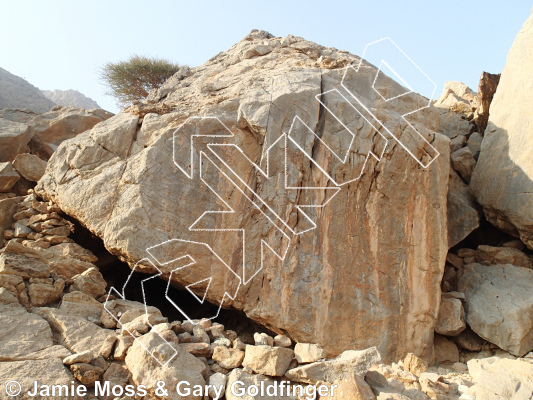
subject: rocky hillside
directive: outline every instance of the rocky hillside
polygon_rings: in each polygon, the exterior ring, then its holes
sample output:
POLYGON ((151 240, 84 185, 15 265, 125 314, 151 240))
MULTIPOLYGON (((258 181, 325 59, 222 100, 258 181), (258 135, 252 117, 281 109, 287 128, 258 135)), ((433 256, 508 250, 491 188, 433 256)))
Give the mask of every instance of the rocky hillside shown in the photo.
POLYGON ((50 100, 41 93, 39 89, 32 85, 24 79, 12 74, 4 69, 0 68, 0 109, 12 108, 27 109, 38 113, 50 111, 50 109, 56 105, 56 103, 50 100))
POLYGON ((95 101, 76 90, 65 90, 67 91, 59 90, 41 90, 44 96, 53 102, 58 105, 65 106, 72 106, 80 108, 89 109, 99 109, 101 108, 95 101))

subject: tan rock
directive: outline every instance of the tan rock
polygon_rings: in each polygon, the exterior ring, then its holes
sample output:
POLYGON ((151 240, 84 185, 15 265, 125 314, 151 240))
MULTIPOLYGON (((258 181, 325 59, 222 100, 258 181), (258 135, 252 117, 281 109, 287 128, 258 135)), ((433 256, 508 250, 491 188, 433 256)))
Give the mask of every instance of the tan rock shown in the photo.
MULTIPOLYGON (((206 384, 203 375, 206 370, 205 364, 189 353, 179 348, 175 349, 170 347, 165 343, 154 333, 150 332, 137 340, 133 345, 126 357, 126 366, 132 375, 132 378, 136 385, 146 385, 149 395, 154 396, 158 381, 164 381, 167 388, 175 388, 178 382, 185 381, 191 386, 206 384), (148 353, 145 348, 153 354, 153 356, 148 353), (173 356, 176 350, 177 354, 173 356)), ((182 399, 175 390, 169 390, 168 400, 178 400, 182 399)), ((202 400, 203 396, 192 396, 188 396, 192 400, 202 400)))
POLYGON ((116 337, 118 336, 113 333, 108 335, 102 344, 98 354, 103 356, 105 359, 109 359, 109 358, 113 352, 116 343, 118 338, 116 337))
POLYGON ((533 269, 533 262, 526 254, 519 250, 511 247, 496 247, 484 245, 479 245, 476 251, 475 258, 477 263, 487 262, 491 264, 511 264, 515 266, 533 269))
POLYGON ((471 195, 467 186, 453 169, 450 169, 449 184, 449 189, 447 197, 448 240, 448 246, 451 248, 463 240, 475 229, 479 226, 480 219, 476 204, 471 195))
POLYGON ((294 349, 295 357, 299 364, 309 363, 317 361, 326 357, 326 353, 319 345, 307 343, 297 343, 294 349))
POLYGON ((404 368, 419 378, 422 373, 427 372, 428 367, 427 363, 423 360, 417 357, 413 354, 409 352, 403 361, 404 368))
POLYGON ((467 350, 479 352, 483 349, 484 340, 482 339, 474 332, 468 327, 455 338, 455 342, 461 347, 467 350))
POLYGON ((27 391, 33 389, 35 381, 41 382, 45 382, 49 385, 65 385, 70 386, 73 378, 70 372, 63 365, 61 360, 57 358, 51 358, 42 360, 31 360, 8 362, 0 362, 0 386, 1 396, 6 399, 12 400, 5 395, 5 383, 12 381, 14 376, 21 386, 22 391, 16 400, 32 400, 36 398, 27 394, 27 391))
POLYGON ((58 302, 63 289, 60 285, 59 287, 52 284, 46 283, 32 283, 28 285, 28 294, 31 302, 34 306, 41 307, 53 303, 58 302))
POLYGON ((462 301, 458 299, 448 298, 442 298, 438 319, 434 330, 439 334, 447 336, 456 336, 466 329, 465 316, 462 301))
MULTIPOLYGON (((214 352, 212 348, 208 344, 204 343, 187 343, 183 344, 180 344, 180 347, 191 354, 197 357, 201 357, 210 358, 213 356, 214 352)), ((216 346, 215 351, 218 347, 222 346, 216 346)), ((243 356, 244 359, 244 353, 243 356)))
POLYGON ((23 197, 10 197, 12 198, 7 198, 0 200, 0 239, 5 238, 4 231, 9 230, 14 222, 13 215, 15 212, 18 204, 22 201, 23 197))
POLYGON ((50 347, 54 344, 52 338, 52 332, 47 322, 39 316, 28 312, 17 304, 17 306, 11 305, 0 305, 0 325, 2 328, 0 335, 0 361, 8 361, 16 359, 24 359, 25 355, 38 352, 50 347))
POLYGON ((80 274, 72 277, 73 281, 74 281, 70 288, 73 291, 79 291, 91 296, 94 298, 98 298, 106 293, 106 288, 107 284, 103 277, 96 267, 91 267, 80 274))
POLYGON ((451 162, 454 170, 458 172, 464 180, 468 183, 470 181, 474 167, 476 162, 471 151, 468 147, 464 147, 451 154, 451 162))
POLYGON ((8 274, 17 275, 25 279, 34 278, 48 278, 50 275, 50 266, 41 259, 32 256, 29 252, 29 247, 27 254, 19 254, 11 251, 10 247, 12 242, 10 242, 3 253, 0 256, 0 274, 8 274))
POLYGON ((472 192, 483 208, 487 220, 499 228, 522 240, 529 248, 533 248, 533 217, 530 212, 533 200, 533 164, 527 144, 533 137, 533 132, 530 128, 533 118, 529 111, 533 106, 533 97, 528 89, 533 81, 530 71, 533 65, 533 55, 529 50, 532 37, 533 16, 529 15, 508 54, 506 64, 501 76, 496 92, 491 103, 489 121, 485 130, 481 151, 470 185, 472 192))
POLYGON ((343 352, 340 356, 332 360, 317 362, 291 369, 285 374, 286 378, 292 381, 313 384, 320 382, 334 383, 336 380, 340 380, 348 378, 353 374, 364 377, 367 371, 375 364, 380 362, 381 358, 376 348, 372 348, 360 351, 355 351, 351 350, 343 352))
POLYGON ((465 307, 466 321, 473 331, 483 338, 516 356, 523 356, 533 349, 533 321, 529 316, 533 311, 533 299, 530 294, 533 283, 533 270, 509 265, 498 265, 486 266, 479 264, 470 264, 465 267, 463 275, 459 282, 459 290, 465 293, 466 297, 465 307))
POLYGON ((272 337, 265 333, 254 333, 254 342, 256 346, 259 345, 273 346, 274 344, 274 340, 272 337))
POLYGON ((449 363, 459 362, 459 351, 456 345, 451 341, 447 339, 443 336, 436 334, 434 339, 435 361, 438 363, 451 362, 449 363))
POLYGON ((27 153, 23 153, 16 156, 13 161, 13 166, 22 177, 31 182, 37 182, 43 175, 45 171, 47 163, 36 156, 32 154, 27 153))
POLYGON ((12 162, 2 162, 0 165, 0 192, 9 192, 20 178, 20 176, 17 171, 16 172, 11 163, 12 162))
POLYGON ((336 381, 333 384, 337 386, 333 390, 334 395, 329 394, 325 396, 320 396, 320 399, 329 400, 375 400, 376 398, 372 390, 362 377, 355 375, 351 375, 345 379, 336 381))
POLYGON ((285 347, 287 348, 292 346, 292 342, 290 338, 285 335, 276 335, 274 338, 274 345, 280 347, 285 347))
POLYGON ((117 338, 114 353, 114 359, 118 361, 124 361, 126 357, 128 351, 133 344, 135 340, 132 336, 126 335, 119 335, 117 338))
POLYGON ((4 118, 0 118, 0 163, 6 162, 10 162, 15 158, 17 154, 23 153, 29 151, 28 144, 32 136, 32 134, 27 124, 11 121, 4 118))
POLYGON ((63 364, 67 365, 71 365, 77 363, 91 363, 95 357, 95 355, 93 351, 92 350, 88 350, 83 352, 70 355, 64 359, 63 360, 63 364))
POLYGON ((214 349, 212 357, 218 364, 224 368, 229 369, 239 368, 242 364, 245 357, 245 352, 237 349, 232 349, 222 346, 218 346, 214 349))
POLYGON ((97 367, 90 364, 82 363, 70 364, 70 368, 73 373, 75 378, 80 382, 87 387, 94 387, 96 381, 100 381, 103 375, 104 371, 102 368, 97 367))
POLYGON ((483 399, 512 399, 527 398, 533 396, 533 364, 527 362, 522 360, 514 360, 493 357, 485 359, 471 360, 468 363, 468 370, 473 379, 476 398, 483 399))
POLYGON ((39 308, 32 311, 47 320, 53 331, 58 336, 60 343, 75 353, 91 350, 95 353, 97 353, 110 332, 81 317, 69 314, 56 309, 46 308, 39 308))
MULTIPOLYGON (((270 378, 263 375, 256 375, 241 369, 234 369, 228 376, 226 387, 226 392, 225 394, 226 400, 242 400, 243 398, 247 398, 247 400, 256 400, 265 399, 268 397, 259 395, 253 396, 249 396, 245 395, 246 397, 236 395, 230 389, 237 381, 243 384, 237 384, 239 389, 246 391, 251 387, 264 387, 265 393, 269 390, 272 391, 277 383, 275 379, 270 378)), ((277 399, 282 400, 295 400, 298 398, 294 396, 286 396, 288 395, 280 396, 278 393, 277 399)))
MULTIPOLYGON (((222 173, 206 164, 206 177, 220 183, 216 188, 233 192, 228 201, 239 206, 229 221, 227 215, 217 215, 217 226, 240 225, 248 230, 247 252, 236 251, 237 235, 188 231, 192 214, 225 207, 204 185, 199 185, 197 163, 193 162, 194 178, 190 179, 173 165, 173 131, 193 115, 217 116, 236 135, 231 143, 238 144, 247 157, 265 166, 269 146, 288 130, 297 114, 308 127, 325 127, 319 133, 333 151, 347 154, 347 163, 336 162, 327 147, 316 141, 313 159, 330 175, 329 179, 298 149, 290 150, 299 174, 293 176, 298 187, 334 186, 329 180, 349 180, 359 177, 364 164, 366 169, 359 180, 345 186, 321 212, 309 211, 318 227, 290 240, 284 261, 267 262, 246 290, 239 291, 234 301, 225 300, 224 306, 243 310, 255 321, 267 323, 279 333, 285 332, 297 342, 318 343, 331 357, 348 348, 367 348, 377 344, 386 359, 396 359, 410 352, 430 358, 444 258, 447 250, 446 201, 449 161, 449 140, 438 133, 439 115, 433 107, 409 115, 421 136, 406 130, 401 116, 428 101, 416 94, 407 94, 400 101, 384 102, 369 84, 379 71, 365 62, 356 75, 349 69, 345 87, 358 94, 416 159, 394 140, 386 142, 333 89, 347 90, 340 86, 346 64, 357 62, 358 57, 293 37, 290 47, 281 47, 282 39, 265 35, 244 40, 199 68, 191 68, 184 79, 172 78, 149 98, 154 103, 138 104, 60 145, 49 161, 46 173, 36 188, 38 194, 54 202, 104 240, 105 246, 133 266, 147 255, 145 249, 176 238, 176 232, 183 232, 187 241, 205 242, 224 259, 236 260, 236 254, 248 254, 247 264, 257 271, 261 265, 260 245, 263 239, 283 246, 277 230, 240 191, 227 182, 222 173), (323 99, 357 137, 350 150, 351 135, 316 99, 324 91, 323 99), (372 156, 365 165, 369 150, 386 153, 379 164, 372 156), (426 169, 419 167, 436 157, 435 148, 441 155, 426 169), (256 53, 259 46, 271 47, 271 51, 256 53), (321 68, 323 62, 336 68, 321 68), (174 211, 176 203, 184 213, 174 211), (392 232, 383 226, 396 226, 392 232), (324 325, 322 315, 330 316, 324 325)), ((221 154, 240 177, 258 191, 257 195, 271 203, 280 217, 278 223, 299 230, 309 227, 308 220, 297 216, 296 201, 321 205, 332 191, 305 191, 303 198, 291 190, 280 190, 282 175, 275 174, 263 183, 255 168, 238 154, 221 154)), ((205 251, 206 246, 187 245, 184 251, 196 260, 195 268, 184 268, 171 277, 182 288, 213 276, 205 301, 217 304, 238 285, 231 271, 205 251)), ((188 164, 190 136, 176 134, 179 161, 188 164)), ((316 136, 299 123, 291 133, 309 149, 316 136)), ((223 130, 219 124, 207 120, 188 128, 210 135, 223 130)), ((271 165, 282 168, 285 151, 272 153, 271 165)), ((402 90, 396 82, 385 81, 392 92, 402 90)), ((173 250, 163 249, 163 258, 170 261, 173 250)), ((165 266, 169 271, 176 267, 173 262, 165 266)))
POLYGON ((489 114, 489 108, 498 85, 501 75, 502 74, 493 74, 482 71, 478 87, 478 94, 477 96, 479 105, 474 116, 474 120, 479 132, 483 133, 487 125, 489 114))
MULTIPOLYGON (((294 357, 294 351, 290 349, 260 345, 256 346, 247 345, 244 359, 241 364, 245 367, 251 368, 255 373, 273 376, 283 376, 287 371, 291 361, 294 357)), ((235 349, 226 349, 229 350, 233 350, 235 355, 236 353, 241 351, 235 349)))
POLYGON ((100 317, 104 309, 103 304, 95 300, 93 297, 78 291, 67 293, 63 296, 61 304, 59 308, 61 311, 84 318, 92 322, 96 321, 100 321, 100 317))

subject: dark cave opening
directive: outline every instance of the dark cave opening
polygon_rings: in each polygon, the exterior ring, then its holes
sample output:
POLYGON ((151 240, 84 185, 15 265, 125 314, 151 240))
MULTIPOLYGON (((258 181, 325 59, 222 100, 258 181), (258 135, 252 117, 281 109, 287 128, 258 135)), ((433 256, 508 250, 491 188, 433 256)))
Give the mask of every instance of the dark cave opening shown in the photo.
MULTIPOLYGON (((94 264, 98 267, 108 285, 107 292, 113 287, 121 293, 127 278, 132 275, 124 293, 126 299, 144 303, 142 290, 138 290, 141 286, 141 281, 153 275, 138 272, 131 274, 131 270, 128 264, 120 260, 118 256, 111 254, 105 247, 102 239, 92 233, 77 220, 67 215, 62 216, 74 224, 74 231, 70 236, 75 242, 93 253, 99 259, 94 264)), ((239 310, 222 308, 217 317, 212 321, 223 324, 225 328, 236 331, 243 341, 253 343, 253 333, 262 332, 272 335, 276 335, 272 331, 247 317, 244 312, 239 310)), ((150 306, 157 307, 169 321, 182 321, 187 318, 163 296, 167 289, 167 280, 156 278, 151 280, 145 286, 146 303, 150 306)), ((188 291, 171 286, 168 289, 168 297, 177 300, 181 309, 191 319, 199 319, 215 315, 218 309, 217 305, 207 302, 200 304, 188 291)))

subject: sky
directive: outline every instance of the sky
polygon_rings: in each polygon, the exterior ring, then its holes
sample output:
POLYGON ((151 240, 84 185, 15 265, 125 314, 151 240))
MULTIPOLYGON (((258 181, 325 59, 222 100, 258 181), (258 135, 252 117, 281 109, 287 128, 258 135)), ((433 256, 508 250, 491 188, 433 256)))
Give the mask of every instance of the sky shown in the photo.
POLYGON ((406 0, 326 1, 245 1, 227 0, 223 1, 93 0, 89 1, 21 0, 0 0, 0 67, 27 80, 40 89, 76 89, 99 103, 100 107, 114 112, 118 111, 113 98, 106 95, 106 89, 98 79, 98 68, 107 62, 123 60, 134 54, 165 58, 183 65, 197 66, 241 40, 251 29, 262 29, 281 37, 291 34, 322 44, 362 55, 367 44, 385 37, 391 38, 436 85, 435 98, 439 96, 446 81, 461 81, 476 90, 481 71, 500 73, 504 67, 506 56, 519 30, 531 12, 533 2, 526 0, 493 1, 489 0, 410 1, 406 0))

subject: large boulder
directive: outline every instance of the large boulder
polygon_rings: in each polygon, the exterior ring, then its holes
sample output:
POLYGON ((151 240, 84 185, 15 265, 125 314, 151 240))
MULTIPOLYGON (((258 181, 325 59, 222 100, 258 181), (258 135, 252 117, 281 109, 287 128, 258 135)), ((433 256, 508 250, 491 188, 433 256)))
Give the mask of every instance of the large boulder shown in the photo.
POLYGON ((468 187, 454 170, 450 168, 449 184, 449 188, 447 196, 448 239, 448 245, 450 248, 456 245, 468 236, 474 230, 479 227, 480 220, 479 216, 478 207, 469 192, 468 187))
POLYGON ((508 264, 487 266, 473 263, 465 266, 464 272, 459 282, 458 290, 465 293, 466 299, 465 305, 466 321, 473 331, 486 340, 517 356, 523 356, 533 349, 533 320, 531 316, 533 312, 533 299, 531 295, 533 287, 533 270, 508 264))
POLYGON ((483 207, 487 219, 497 227, 521 239, 529 248, 533 249, 533 159, 529 145, 533 140, 533 113, 533 96, 531 88, 533 87, 533 53, 530 46, 533 41, 533 14, 525 23, 517 37, 508 55, 505 67, 501 75, 500 81, 490 107, 489 119, 479 158, 471 179, 470 187, 477 200, 483 207))
MULTIPOLYGON (((59 358, 51 358, 42 360, 33 360, 6 362, 0 362, 0 400, 10 400, 15 398, 19 400, 50 399, 59 397, 55 396, 29 396, 28 391, 33 391, 36 380, 39 385, 47 385, 50 389, 49 394, 51 394, 51 387, 54 385, 64 385, 70 388, 71 383, 74 379, 72 375, 59 358), (14 391, 18 387, 12 385, 6 388, 6 385, 15 379, 20 385, 21 393, 16 396, 7 396, 6 389, 14 391)), ((74 398, 78 396, 65 396, 64 398, 74 398)))
POLYGON ((24 124, 25 123, 14 122, 5 118, 0 118, 0 162, 9 162, 13 160, 17 154, 24 153, 29 150, 28 143, 33 135, 28 125, 24 124))
MULTIPOLYGON (((59 146, 36 190, 102 238, 107 249, 133 265, 150 255, 146 248, 167 243, 152 250, 152 262, 168 275, 189 255, 196 261, 195 267, 177 270, 169 277, 178 287, 188 287, 198 298, 244 311, 249 317, 279 333, 288 333, 295 341, 321 344, 331 357, 348 348, 365 348, 377 345, 386 359, 397 359, 410 352, 425 358, 431 358, 433 332, 440 296, 440 284, 447 250, 446 205, 449 164, 449 140, 438 133, 439 115, 433 108, 411 114, 408 121, 420 131, 419 136, 402 120, 402 115, 429 101, 413 92, 388 103, 371 87, 378 70, 365 62, 356 73, 359 57, 294 37, 278 38, 256 30, 242 41, 198 68, 182 69, 145 102, 134 106, 59 146), (356 93, 397 138, 380 136, 360 114, 351 94, 356 93), (268 178, 258 172, 250 160, 264 167, 269 164, 268 178), (204 212, 227 210, 232 206, 234 214, 204 212), (245 250, 238 228, 246 232, 245 250), (219 119, 187 119, 196 116, 213 116, 219 119), (195 230, 188 228, 203 215, 195 230), (206 146, 217 141, 229 146, 206 146), (290 131, 289 138, 285 141, 282 133, 290 131), (298 207, 312 204, 319 208, 298 207), (285 162, 289 173, 285 180, 285 162)), ((387 97, 405 89, 379 73, 387 97)), ((157 272, 146 260, 137 267, 145 272, 157 272)))
POLYGON ((479 399, 531 399, 533 395, 533 363, 522 360, 516 360, 494 357, 483 359, 473 359, 468 362, 468 370, 475 384, 471 391, 479 399))
POLYGON ((66 107, 56 106, 51 111, 41 114, 33 119, 30 123, 31 128, 34 133, 45 142, 58 146, 62 141, 73 137, 80 133, 90 129, 97 124, 111 117, 113 114, 101 109, 97 109, 87 110, 75 107, 66 107))
POLYGON ((202 399, 203 397, 192 394, 180 397, 175 386, 181 382, 187 383, 181 390, 198 385, 204 386, 205 382, 203 375, 207 368, 203 362, 179 347, 175 348, 153 331, 137 339, 127 354, 125 361, 126 366, 131 373, 133 382, 137 385, 145 385, 150 396, 155 397, 159 381, 164 381, 169 393, 167 400, 191 400, 202 399))
POLYGON ((16 305, 17 306, 0 305, 0 324, 2 327, 0 334, 0 361, 20 360, 26 355, 40 351, 53 346, 52 332, 48 323, 42 318, 37 315, 27 312, 23 307, 16 305))

